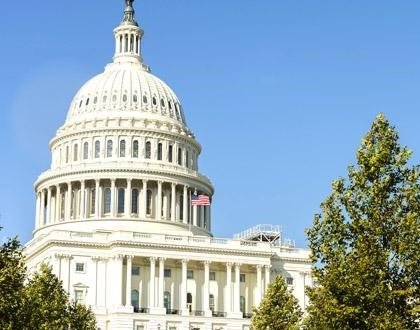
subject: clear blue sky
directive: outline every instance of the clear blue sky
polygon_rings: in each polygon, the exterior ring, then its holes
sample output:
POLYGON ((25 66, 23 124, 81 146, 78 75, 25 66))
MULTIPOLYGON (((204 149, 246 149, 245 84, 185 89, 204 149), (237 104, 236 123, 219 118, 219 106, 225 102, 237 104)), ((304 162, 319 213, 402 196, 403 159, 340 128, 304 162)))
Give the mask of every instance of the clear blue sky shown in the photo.
MULTIPOLYGON (((328 195, 332 179, 346 175, 347 166, 355 161, 355 151, 377 113, 383 112, 400 133, 400 142, 414 150, 413 163, 420 163, 420 1, 372 1, 194 0, 136 0, 137 18, 144 30, 143 55, 155 74, 168 83, 182 100, 188 124, 204 147, 200 162, 201 171, 211 178, 216 188, 212 215, 215 236, 229 237, 234 233, 258 223, 282 224, 286 235, 302 246, 306 245, 304 229, 310 226, 322 200, 328 195)), ((84 81, 103 70, 104 65, 111 61, 114 44, 112 30, 122 18, 123 0, 0 1, 2 41, 0 51, 1 86, 0 91, 0 142, 2 152, 0 166, 0 223, 4 227, 0 237, 18 235, 24 243, 30 238, 34 223, 34 203, 33 183, 38 175, 50 165, 48 143, 64 120, 70 100, 84 81)))

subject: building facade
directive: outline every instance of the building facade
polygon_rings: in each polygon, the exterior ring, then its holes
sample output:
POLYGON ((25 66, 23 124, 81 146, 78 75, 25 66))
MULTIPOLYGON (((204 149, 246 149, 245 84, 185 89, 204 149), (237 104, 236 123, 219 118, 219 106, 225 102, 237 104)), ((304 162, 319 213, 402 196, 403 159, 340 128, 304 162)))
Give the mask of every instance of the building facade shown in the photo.
POLYGON ((126 0, 123 20, 115 30, 115 53, 113 62, 107 65, 104 72, 92 78, 81 87, 71 103, 66 120, 50 143, 52 157, 51 168, 41 174, 35 183, 36 201, 35 230, 25 249, 28 268, 35 271, 42 262, 49 263, 72 299, 91 306, 101 329, 168 329, 172 330, 185 329, 249 329, 252 307, 258 305, 271 279, 278 275, 285 276, 290 287, 304 310, 306 305, 304 287, 311 284, 309 250, 296 248, 282 238, 279 226, 259 225, 231 239, 214 238, 211 232, 211 205, 192 205, 192 196, 213 196, 214 189, 209 179, 198 171, 198 163, 201 147, 188 127, 180 101, 171 89, 161 80, 152 74, 141 55, 142 30, 136 21, 131 0, 126 0))

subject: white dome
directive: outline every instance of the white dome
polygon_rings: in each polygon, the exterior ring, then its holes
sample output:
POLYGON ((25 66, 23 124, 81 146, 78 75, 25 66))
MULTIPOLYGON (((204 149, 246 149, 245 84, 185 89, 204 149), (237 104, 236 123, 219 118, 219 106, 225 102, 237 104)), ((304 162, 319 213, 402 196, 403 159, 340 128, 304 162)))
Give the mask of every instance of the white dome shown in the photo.
POLYGON ((127 61, 125 62, 115 62, 108 65, 104 72, 94 77, 85 83, 77 93, 70 105, 66 121, 66 125, 97 119, 119 117, 131 117, 137 119, 145 119, 165 121, 180 124, 185 127, 186 123, 181 104, 175 94, 168 85, 151 73, 146 66, 138 61, 127 61))

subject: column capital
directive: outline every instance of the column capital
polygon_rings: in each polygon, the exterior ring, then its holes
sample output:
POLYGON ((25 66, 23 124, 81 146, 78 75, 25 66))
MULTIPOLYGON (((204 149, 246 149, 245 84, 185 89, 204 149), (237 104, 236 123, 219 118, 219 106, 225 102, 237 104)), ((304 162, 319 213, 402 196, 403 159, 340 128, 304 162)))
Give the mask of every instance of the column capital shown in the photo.
POLYGON ((261 270, 264 266, 265 265, 259 264, 258 264, 255 266, 257 270, 261 270))
POLYGON ((269 269, 273 266, 271 265, 266 265, 268 264, 264 265, 264 268, 269 269))
POLYGON ((205 260, 201 262, 206 266, 209 266, 211 263, 211 261, 209 260, 205 260))
POLYGON ((166 259, 165 257, 159 257, 158 260, 159 258, 159 262, 163 262, 167 260, 166 259))
POLYGON ((126 259, 129 260, 130 259, 131 261, 134 257, 134 255, 125 255, 126 259))
POLYGON ((142 182, 143 184, 147 184, 148 180, 146 179, 142 179, 142 182))
POLYGON ((103 256, 93 256, 90 258, 94 261, 99 261, 97 262, 102 261, 106 261, 110 258, 103 256))
POLYGON ((232 268, 233 264, 232 262, 227 262, 226 265, 227 268, 232 268))
POLYGON ((189 260, 190 259, 182 259, 181 262, 183 264, 188 264, 189 260))
POLYGON ((233 264, 236 266, 234 267, 240 268, 242 264, 242 263, 237 262, 233 264))
POLYGON ((111 183, 115 183, 116 182, 116 178, 110 178, 111 183))
POLYGON ((61 259, 66 259, 71 260, 73 258, 72 255, 68 254, 61 253, 57 253, 56 252, 55 257, 61 259))
POLYGON ((150 257, 148 258, 150 262, 156 262, 157 258, 155 257, 150 257))
POLYGON ((117 254, 112 257, 114 260, 121 261, 124 259, 125 255, 121 254, 117 254))
POLYGON ((131 182, 132 180, 132 178, 126 178, 126 179, 127 182, 131 182))

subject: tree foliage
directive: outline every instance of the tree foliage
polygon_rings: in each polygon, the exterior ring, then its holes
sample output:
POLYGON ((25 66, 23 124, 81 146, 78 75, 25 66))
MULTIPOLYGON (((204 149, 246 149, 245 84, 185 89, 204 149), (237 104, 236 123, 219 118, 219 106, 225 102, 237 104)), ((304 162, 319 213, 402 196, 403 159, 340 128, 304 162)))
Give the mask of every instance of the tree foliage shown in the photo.
POLYGON ((307 231, 310 247, 312 251, 313 275, 318 283, 316 287, 307 290, 311 303, 308 309, 309 316, 306 320, 307 329, 416 329, 419 318, 420 288, 420 168, 408 164, 412 152, 398 144, 398 134, 381 113, 373 123, 370 130, 363 139, 357 153, 357 166, 349 166, 347 179, 342 178, 333 182, 331 195, 321 204, 321 213, 315 215, 313 227, 307 231))
POLYGON ((275 280, 271 282, 264 297, 261 302, 258 308, 254 309, 254 314, 251 320, 252 328, 256 330, 286 330, 299 329, 298 325, 302 316, 302 313, 297 300, 288 289, 285 280, 282 276, 278 276, 275 280))
POLYGON ((94 315, 91 310, 82 305, 69 301, 68 295, 62 287, 62 283, 52 272, 49 266, 42 264, 39 271, 28 279, 19 241, 15 238, 9 240, 1 246, 0 251, 0 329, 15 330, 23 329, 40 330, 68 330, 72 329, 85 330, 91 330, 96 329, 96 323, 94 315))

